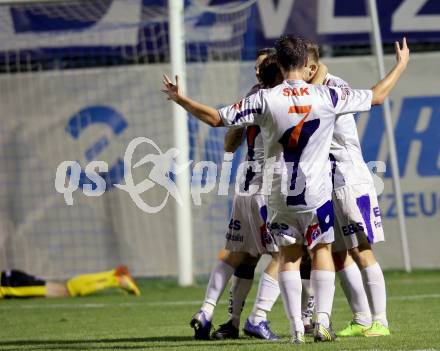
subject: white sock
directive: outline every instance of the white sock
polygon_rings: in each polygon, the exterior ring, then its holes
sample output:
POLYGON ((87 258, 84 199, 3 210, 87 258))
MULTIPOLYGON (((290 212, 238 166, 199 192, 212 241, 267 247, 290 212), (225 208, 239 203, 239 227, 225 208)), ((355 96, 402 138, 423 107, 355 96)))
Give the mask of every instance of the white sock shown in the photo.
POLYGON ((373 321, 377 320, 381 322, 384 326, 388 327, 388 323, 386 315, 386 290, 384 278, 380 265, 377 262, 361 271, 365 289, 368 299, 373 317, 373 321))
POLYGON ((315 300, 316 322, 321 323, 324 327, 328 328, 330 323, 330 318, 332 307, 334 295, 335 287, 334 283, 335 281, 335 273, 330 271, 318 270, 312 270, 310 278, 311 286, 314 291, 315 295, 315 300))
POLYGON ((250 322, 254 325, 257 325, 261 322, 267 319, 266 313, 271 311, 272 308, 277 299, 280 294, 280 290, 279 286, 278 281, 273 278, 267 273, 263 272, 260 279, 258 290, 255 302, 253 308, 252 312, 249 317, 250 322))
POLYGON ((301 295, 302 320, 304 325, 311 325, 314 311, 315 303, 314 293, 311 287, 310 280, 308 279, 302 279, 302 297, 301 295))
POLYGON ((304 333, 304 326, 302 322, 301 315, 301 293, 302 289, 300 271, 284 271, 279 273, 279 285, 281 293, 283 299, 284 307, 286 314, 290 322, 291 328, 291 334, 295 336, 295 332, 300 332, 304 333))
POLYGON ((246 299, 252 286, 253 279, 248 279, 240 278, 234 275, 232 279, 232 283, 230 291, 229 312, 229 318, 234 326, 238 328, 240 324, 240 318, 243 307, 246 299))
POLYGON ((201 309, 204 313, 207 319, 207 320, 211 321, 213 316, 215 306, 217 302, 224 290, 228 282, 234 271, 234 268, 221 260, 219 260, 214 268, 211 273, 209 281, 206 289, 206 293, 204 302, 202 305, 201 309))
POLYGON ((361 273, 356 263, 352 263, 351 265, 338 272, 338 275, 340 279, 343 290, 353 313, 353 321, 364 326, 371 326, 371 314, 367 295, 364 287, 361 273))

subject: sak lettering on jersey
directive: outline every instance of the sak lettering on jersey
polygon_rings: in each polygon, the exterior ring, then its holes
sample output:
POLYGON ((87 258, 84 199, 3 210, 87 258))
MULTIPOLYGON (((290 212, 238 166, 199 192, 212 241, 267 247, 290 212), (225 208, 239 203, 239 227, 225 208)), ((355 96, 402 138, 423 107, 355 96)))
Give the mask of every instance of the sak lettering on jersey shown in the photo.
POLYGON ((296 88, 284 88, 283 91, 283 95, 286 96, 299 96, 310 95, 308 89, 309 88, 304 88, 302 87, 298 89, 296 88))

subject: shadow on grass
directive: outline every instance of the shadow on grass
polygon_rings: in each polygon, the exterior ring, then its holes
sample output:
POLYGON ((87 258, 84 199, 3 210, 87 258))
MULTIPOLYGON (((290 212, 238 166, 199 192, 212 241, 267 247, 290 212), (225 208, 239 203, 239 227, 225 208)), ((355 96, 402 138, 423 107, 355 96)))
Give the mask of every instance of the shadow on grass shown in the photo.
POLYGON ((195 346, 207 348, 211 346, 220 347, 224 346, 229 348, 233 345, 240 345, 240 343, 231 343, 229 339, 228 344, 214 341, 196 341, 190 336, 156 336, 158 337, 132 338, 104 338, 100 339, 72 340, 22 340, 8 340, 0 341, 0 349, 5 350, 58 350, 62 349, 67 350, 78 350, 91 349, 95 350, 114 349, 128 350, 141 349, 156 349, 164 347, 186 347, 195 346), (124 344, 138 343, 140 345, 124 345, 124 344), (154 343, 154 345, 148 345, 148 343, 154 343))

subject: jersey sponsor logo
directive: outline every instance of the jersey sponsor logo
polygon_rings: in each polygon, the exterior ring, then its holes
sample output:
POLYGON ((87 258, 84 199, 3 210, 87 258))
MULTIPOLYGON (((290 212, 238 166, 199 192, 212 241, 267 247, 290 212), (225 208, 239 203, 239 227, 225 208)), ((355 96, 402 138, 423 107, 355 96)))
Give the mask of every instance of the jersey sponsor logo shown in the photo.
POLYGON ((344 236, 347 236, 352 235, 359 232, 364 232, 364 227, 362 222, 356 222, 358 223, 354 223, 347 225, 341 227, 342 231, 344 236))
POLYGON ((381 216, 381 212, 379 207, 378 206, 373 208, 373 213, 375 217, 379 217, 381 216))
POLYGON ((243 236, 238 234, 227 233, 226 236, 226 240, 229 241, 239 242, 243 242, 244 240, 243 236))
POLYGON ((308 87, 302 87, 298 89, 299 88, 293 87, 295 88, 289 88, 287 87, 283 89, 283 95, 288 97, 289 96, 301 96, 310 95, 308 89, 308 87))
POLYGON ((309 226, 306 233, 306 238, 308 246, 312 245, 313 242, 321 235, 321 231, 319 223, 315 223, 317 224, 311 225, 309 226))
POLYGON ((241 228, 241 222, 238 220, 231 219, 228 226, 230 228, 228 229, 235 230, 240 230, 241 228))
POLYGON ((288 225, 284 223, 280 223, 272 222, 274 223, 269 223, 269 226, 270 230, 278 230, 285 231, 289 229, 289 225, 288 225))
POLYGON ((342 88, 341 89, 341 100, 346 100, 347 96, 351 95, 350 94, 350 89, 346 87, 342 88))
MULTIPOLYGON (((364 232, 366 231, 362 222, 356 222, 358 223, 353 223, 348 225, 342 226, 341 229, 343 233, 344 236, 349 236, 357 233, 364 232)), ((379 220, 373 220, 372 224, 373 223, 376 229, 382 227, 382 222, 379 220)))

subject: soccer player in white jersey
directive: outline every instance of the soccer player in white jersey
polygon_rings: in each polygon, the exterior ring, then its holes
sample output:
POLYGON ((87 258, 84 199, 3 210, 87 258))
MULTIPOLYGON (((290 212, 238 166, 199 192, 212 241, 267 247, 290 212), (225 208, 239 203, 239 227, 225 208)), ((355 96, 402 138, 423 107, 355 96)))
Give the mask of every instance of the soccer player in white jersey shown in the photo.
MULTIPOLYGON (((251 256, 260 258, 262 254, 270 254, 272 258, 261 276, 255 302, 251 314, 246 320, 243 330, 246 335, 267 340, 276 340, 280 339, 271 331, 267 317, 267 312, 270 312, 280 293, 278 282, 278 250, 266 226, 268 219, 264 195, 258 190, 253 196, 235 194, 234 199, 230 227, 226 249, 233 252, 246 252, 251 256)), ((250 126, 245 129, 230 129, 225 137, 225 151, 235 152, 241 143, 244 134, 246 140, 248 165, 244 176, 243 191, 247 194, 251 188, 261 189, 262 181, 262 172, 258 171, 264 168, 264 147, 260 128, 256 126, 250 126)), ((252 279, 245 279, 234 272, 230 294, 229 309, 229 320, 213 333, 212 337, 216 339, 223 339, 238 336, 238 329, 243 306, 251 287, 252 279)), ((251 89, 248 95, 255 93, 258 89, 274 87, 282 82, 282 76, 278 66, 274 48, 260 50, 257 54, 256 75, 259 83, 251 89), (262 52, 265 57, 261 62, 262 52)))
MULTIPOLYGON (((367 166, 364 161, 353 114, 346 114, 337 118, 330 150, 330 156, 333 162, 333 202, 335 214, 335 242, 332 247, 335 265, 342 286, 353 313, 353 318, 349 325, 336 335, 343 337, 350 336, 385 336, 390 334, 386 314, 386 291, 383 273, 372 251, 371 245, 384 240, 380 211, 372 177, 367 166)), ((320 83, 330 87, 346 88, 350 86, 340 78, 327 73, 320 83)), ((308 41, 307 43, 309 58, 308 65, 319 65, 319 48, 315 43, 308 41)))
POLYGON ((330 324, 330 317, 333 300, 335 272, 331 252, 331 244, 334 240, 333 225, 332 185, 330 175, 330 164, 328 160, 336 116, 344 114, 369 110, 372 104, 382 104, 406 68, 410 55, 404 39, 402 50, 396 42, 397 63, 387 76, 370 90, 356 90, 344 88, 309 85, 303 81, 304 72, 307 68, 307 50, 305 40, 289 36, 282 36, 276 43, 277 57, 284 79, 283 83, 271 89, 263 89, 237 103, 219 110, 194 101, 181 93, 177 75, 175 84, 165 75, 163 81, 163 92, 172 100, 180 105, 197 118, 213 127, 239 127, 258 124, 263 136, 266 160, 263 189, 268 195, 268 206, 270 210, 270 228, 281 251, 279 282, 286 312, 291 324, 292 343, 304 343, 304 328, 301 318, 301 281, 299 269, 304 243, 313 251, 311 281, 316 300, 316 318, 314 334, 315 341, 333 341, 335 337, 330 324))
MULTIPOLYGON (((270 312, 280 293, 278 281, 278 254, 269 241, 268 249, 263 244, 261 228, 263 228, 261 211, 267 217, 263 194, 258 193, 252 196, 241 196, 236 194, 234 198, 234 205, 228 232, 226 249, 221 254, 221 260, 226 264, 217 265, 215 269, 217 275, 227 271, 227 266, 234 266, 237 261, 241 262, 234 272, 230 292, 229 309, 229 319, 211 334, 212 339, 234 339, 238 337, 241 312, 251 287, 256 263, 261 254, 270 253, 272 258, 261 276, 255 301, 251 313, 247 319, 243 330, 246 335, 267 340, 276 340, 280 339, 271 331, 266 313, 270 312), (249 254, 243 257, 244 252, 249 254)), ((241 144, 245 134, 248 150, 247 161, 257 162, 259 168, 264 167, 264 147, 260 129, 256 126, 251 126, 247 128, 229 129, 225 136, 225 152, 235 152, 241 144)), ((254 93, 259 89, 272 87, 281 83, 283 79, 277 63, 274 47, 258 50, 255 68, 258 82, 247 95, 254 93)), ((314 297, 310 294, 303 295, 309 289, 310 267, 310 259, 307 253, 306 260, 301 262, 301 276, 304 286, 302 299, 303 311, 303 322, 309 331, 313 332, 311 321, 314 307, 314 297)), ((208 335, 210 312, 213 301, 217 302, 217 289, 209 289, 213 280, 209 280, 207 297, 199 313, 195 315, 194 323, 199 324, 196 331, 197 335, 208 335)), ((262 182, 262 172, 254 172, 252 168, 248 168, 245 177, 245 192, 251 186, 261 188, 262 182)), ((272 238, 263 238, 266 242, 272 238)), ((223 289, 223 285, 218 283, 219 287, 223 289)))
MULTIPOLYGON (((271 254, 272 258, 260 280, 260 284, 253 312, 247 320, 243 330, 247 335, 269 340, 278 340, 277 336, 269 329, 266 313, 270 311, 280 293, 277 280, 278 270, 278 250, 266 226, 267 220, 267 208, 264 201, 264 195, 259 192, 251 196, 235 194, 229 228, 226 237, 226 249, 212 271, 206 290, 205 299, 199 311, 192 318, 190 324, 195 329, 195 339, 209 340, 215 306, 233 274, 230 295, 229 320, 212 333, 211 338, 216 339, 233 339, 238 338, 241 312, 246 298, 252 286, 254 271, 258 261, 262 254, 271 254)), ((242 186, 245 193, 254 187, 261 188, 262 178, 262 172, 254 172, 254 168, 261 169, 264 165, 264 150, 260 129, 256 126, 250 126, 246 130, 242 129, 229 130, 225 137, 225 152, 234 152, 241 144, 245 133, 248 148, 247 157, 249 164, 244 175, 242 186)), ((282 80, 281 74, 274 58, 275 49, 260 49, 257 54, 255 67, 258 84, 252 87, 250 94, 254 93, 262 87, 271 87, 279 84, 282 80)))
MULTIPOLYGON (((278 254, 271 252, 272 259, 261 276, 255 302, 243 330, 246 335, 268 340, 277 340, 278 338, 270 329, 268 325, 267 314, 271 310, 279 295, 278 274, 278 254)), ((254 269, 252 265, 253 261, 247 259, 235 270, 230 291, 229 310, 229 320, 212 333, 212 339, 238 338, 238 327, 243 306, 251 286, 254 269)), ((264 160, 264 146, 259 128, 255 126, 247 127, 245 133, 243 128, 229 129, 225 137, 225 152, 234 152, 241 145, 244 133, 246 136, 248 148, 248 160, 253 159, 258 162, 261 168, 265 162, 259 162, 264 160)), ((281 83, 283 79, 276 61, 275 48, 258 50, 255 68, 258 84, 253 87, 247 96, 264 87, 272 87, 281 83), (266 58, 261 61, 262 56, 266 58)), ((314 308, 314 297, 310 285, 311 259, 306 249, 301 263, 300 272, 303 286, 302 299, 302 318, 306 332, 313 334, 313 327, 312 320, 314 308)), ((312 64, 306 80, 313 79, 316 73, 317 78, 322 80, 327 72, 327 67, 322 64, 312 64)), ((237 251, 243 251, 242 248, 247 246, 244 242, 253 235, 244 236, 244 240, 235 245, 235 252, 230 256, 229 251, 225 251, 228 259, 237 255, 237 251)), ((250 177, 250 184, 262 185, 262 176, 261 172, 251 174, 247 173, 246 177, 250 177)), ((256 213, 254 217, 261 222, 260 214, 256 213)), ((257 241, 261 235, 256 230, 257 241)), ((252 215, 245 222, 252 222, 252 215)), ((261 197, 261 193, 254 196, 261 197)), ((235 240, 230 240, 229 245, 235 240)), ((253 170, 249 168, 248 172, 253 170)))

